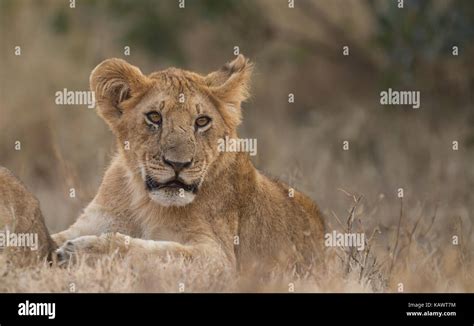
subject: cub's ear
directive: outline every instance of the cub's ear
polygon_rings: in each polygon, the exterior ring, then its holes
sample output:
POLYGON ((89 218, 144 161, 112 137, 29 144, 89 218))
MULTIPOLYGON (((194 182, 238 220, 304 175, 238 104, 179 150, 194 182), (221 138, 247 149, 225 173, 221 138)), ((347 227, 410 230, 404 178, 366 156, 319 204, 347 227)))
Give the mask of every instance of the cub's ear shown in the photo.
POLYGON ((124 60, 116 58, 112 58, 104 61, 94 68, 90 76, 90 89, 95 92, 95 96, 98 109, 98 114, 107 122, 112 125, 119 119, 122 114, 122 109, 120 104, 130 98, 137 94, 146 87, 148 79, 142 73, 140 69, 130 64, 124 60))
POLYGON ((230 111, 230 114, 234 115, 234 119, 240 120, 241 115, 240 110, 240 104, 249 97, 249 93, 250 81, 253 68, 253 64, 241 54, 237 58, 223 66, 220 70, 210 73, 205 77, 205 81, 211 92, 218 98, 223 101, 230 111))

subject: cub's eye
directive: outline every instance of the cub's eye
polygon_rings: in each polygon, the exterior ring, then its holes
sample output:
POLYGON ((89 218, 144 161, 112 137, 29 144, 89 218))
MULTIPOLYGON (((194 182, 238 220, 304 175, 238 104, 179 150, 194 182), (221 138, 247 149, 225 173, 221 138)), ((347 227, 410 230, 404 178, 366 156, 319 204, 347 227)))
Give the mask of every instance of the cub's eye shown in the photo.
POLYGON ((202 117, 197 118, 195 122, 196 126, 200 128, 207 126, 211 121, 211 118, 210 118, 206 116, 202 116, 202 117))
POLYGON ((162 120, 161 114, 155 111, 153 111, 146 114, 146 116, 147 120, 152 123, 157 125, 161 124, 162 120))

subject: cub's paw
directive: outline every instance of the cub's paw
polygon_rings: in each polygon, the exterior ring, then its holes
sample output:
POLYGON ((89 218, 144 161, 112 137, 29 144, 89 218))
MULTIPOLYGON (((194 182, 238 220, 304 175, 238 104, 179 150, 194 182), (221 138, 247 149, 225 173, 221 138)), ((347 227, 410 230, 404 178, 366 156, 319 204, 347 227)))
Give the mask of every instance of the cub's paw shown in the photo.
POLYGON ((63 265, 75 260, 79 254, 97 254, 103 252, 106 246, 105 239, 101 237, 95 236, 82 236, 75 239, 66 241, 61 247, 56 250, 56 255, 57 261, 59 265, 63 265))

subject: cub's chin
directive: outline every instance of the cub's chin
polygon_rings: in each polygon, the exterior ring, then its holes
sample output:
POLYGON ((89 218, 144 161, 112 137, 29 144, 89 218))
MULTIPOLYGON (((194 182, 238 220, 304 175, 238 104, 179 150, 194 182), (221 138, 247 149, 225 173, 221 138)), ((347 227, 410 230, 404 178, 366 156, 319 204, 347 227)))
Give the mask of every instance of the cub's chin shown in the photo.
POLYGON ((145 186, 151 199, 155 202, 164 207, 177 206, 184 206, 190 203, 194 200, 198 187, 196 184, 187 184, 179 178, 175 178, 164 182, 159 182, 147 175, 145 179, 145 186))
POLYGON ((149 197, 155 202, 160 205, 165 207, 178 206, 184 206, 190 204, 194 199, 196 195, 192 192, 183 189, 171 188, 160 188, 162 189, 153 190, 149 191, 149 197))

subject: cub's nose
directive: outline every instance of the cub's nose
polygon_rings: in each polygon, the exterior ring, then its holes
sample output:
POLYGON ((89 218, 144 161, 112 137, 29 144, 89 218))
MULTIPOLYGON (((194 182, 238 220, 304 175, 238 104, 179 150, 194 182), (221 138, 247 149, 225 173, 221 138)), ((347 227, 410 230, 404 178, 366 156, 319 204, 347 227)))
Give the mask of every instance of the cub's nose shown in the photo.
POLYGON ((191 166, 192 162, 192 160, 184 162, 173 161, 169 160, 164 157, 163 158, 163 162, 168 165, 172 167, 176 174, 177 174, 183 170, 185 168, 187 168, 191 166))

